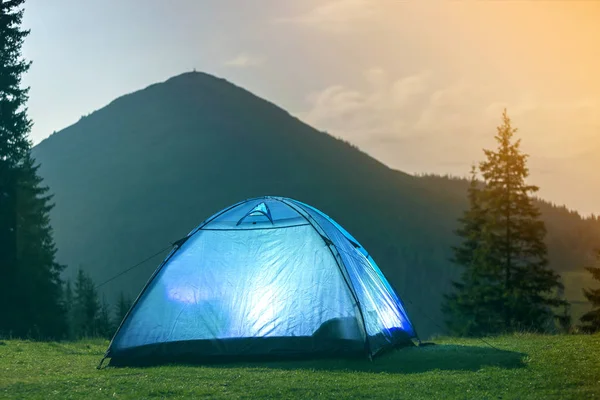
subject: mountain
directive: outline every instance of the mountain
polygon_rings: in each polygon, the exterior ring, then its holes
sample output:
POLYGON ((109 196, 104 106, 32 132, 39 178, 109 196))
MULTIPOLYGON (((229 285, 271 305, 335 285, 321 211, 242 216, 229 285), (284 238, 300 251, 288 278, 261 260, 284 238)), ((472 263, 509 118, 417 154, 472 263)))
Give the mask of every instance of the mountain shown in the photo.
MULTIPOLYGON (((421 335, 425 337, 442 330, 443 320, 439 307, 442 296, 458 272, 448 261, 456 220, 466 205, 464 181, 437 177, 416 177, 389 168, 350 144, 316 130, 274 105, 224 80, 206 74, 194 72, 180 75, 115 100, 105 107, 82 118, 75 124, 49 137, 34 148, 34 156, 41 165, 40 173, 53 194, 56 205, 51 214, 60 262, 68 265, 71 276, 77 267, 85 268, 99 284, 118 274, 185 235, 208 216, 233 203, 255 196, 276 195, 294 198, 314 205, 341 223, 368 249, 405 302, 408 312, 421 335)), ((582 255, 595 240, 600 243, 600 224, 595 220, 584 220, 567 210, 545 205, 545 212, 551 231, 549 238, 555 267, 560 270, 578 268, 582 255)), ((136 296, 161 260, 158 256, 101 287, 108 300, 114 300, 122 289, 136 296)))

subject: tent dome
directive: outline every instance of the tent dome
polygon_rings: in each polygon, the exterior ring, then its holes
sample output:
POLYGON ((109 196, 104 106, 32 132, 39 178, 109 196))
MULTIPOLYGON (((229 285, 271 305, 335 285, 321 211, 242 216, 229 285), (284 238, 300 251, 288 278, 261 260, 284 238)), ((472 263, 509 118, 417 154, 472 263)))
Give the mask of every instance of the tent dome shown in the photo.
POLYGON ((281 356, 337 354, 364 354, 371 356, 386 348, 413 343, 415 332, 401 301, 369 254, 351 234, 322 212, 304 203, 287 198, 267 196, 243 201, 217 213, 203 222, 178 243, 153 274, 124 319, 112 340, 106 354, 112 365, 125 364, 151 359, 179 359, 198 360, 246 356, 281 356))

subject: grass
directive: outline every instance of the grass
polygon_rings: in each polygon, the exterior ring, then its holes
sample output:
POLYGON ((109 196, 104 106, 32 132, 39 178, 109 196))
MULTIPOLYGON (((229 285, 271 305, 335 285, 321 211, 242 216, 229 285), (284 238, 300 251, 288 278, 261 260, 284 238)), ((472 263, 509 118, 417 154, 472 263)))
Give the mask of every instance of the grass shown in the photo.
POLYGON ((176 365, 144 368, 95 368, 108 344, 104 341, 85 341, 72 343, 38 342, 11 340, 0 342, 0 398, 55 399, 95 399, 214 398, 233 399, 314 398, 403 399, 600 399, 600 335, 547 336, 523 334, 490 339, 486 340, 498 349, 494 349, 476 339, 439 339, 436 346, 402 349, 371 361, 335 360, 253 363, 201 366, 176 365))

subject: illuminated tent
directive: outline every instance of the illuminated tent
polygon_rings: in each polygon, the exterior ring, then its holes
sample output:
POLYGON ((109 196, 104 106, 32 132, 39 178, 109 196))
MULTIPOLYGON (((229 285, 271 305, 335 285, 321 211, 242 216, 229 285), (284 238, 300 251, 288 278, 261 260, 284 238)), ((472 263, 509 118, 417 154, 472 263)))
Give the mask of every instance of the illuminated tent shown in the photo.
POLYGON ((241 202, 219 212, 202 223, 178 243, 154 273, 126 316, 110 344, 106 356, 111 358, 111 365, 125 365, 148 360, 181 360, 195 361, 253 356, 267 357, 365 354, 370 357, 387 348, 412 344, 415 332, 401 301, 369 254, 348 232, 326 215, 311 206, 292 199, 277 197, 262 197, 241 202))

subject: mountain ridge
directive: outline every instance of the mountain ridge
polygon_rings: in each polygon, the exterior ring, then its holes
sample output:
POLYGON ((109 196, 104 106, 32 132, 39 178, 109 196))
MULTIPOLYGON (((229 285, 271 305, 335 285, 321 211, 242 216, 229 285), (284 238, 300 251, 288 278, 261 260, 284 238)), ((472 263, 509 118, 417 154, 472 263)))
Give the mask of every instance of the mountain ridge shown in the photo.
MULTIPOLYGON (((328 214, 348 230, 368 249, 403 299, 408 300, 409 313, 419 313, 415 304, 424 304, 429 316, 416 316, 417 329, 426 336, 440 331, 428 318, 441 319, 439 303, 451 280, 457 277, 457 269, 448 264, 456 220, 466 205, 464 187, 451 180, 418 177, 394 170, 349 143, 313 128, 281 108, 222 78, 199 72, 187 72, 120 97, 39 143, 32 151, 40 166, 40 174, 55 196, 56 207, 51 214, 58 249, 57 260, 69 266, 68 274, 81 265, 99 283, 183 236, 214 212, 245 199, 268 194, 294 198, 312 205, 328 214)), ((112 301, 122 289, 136 295, 159 262, 155 259, 103 288, 104 294, 112 301)), ((575 260, 574 250, 558 246, 553 256, 558 266, 575 260), (566 251, 566 259, 556 259, 566 251)), ((600 227, 594 230, 581 249, 600 236, 600 227)), ((565 219, 579 230, 577 218, 560 216, 565 219)), ((572 242, 558 235, 560 241, 572 247, 572 242)))

